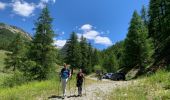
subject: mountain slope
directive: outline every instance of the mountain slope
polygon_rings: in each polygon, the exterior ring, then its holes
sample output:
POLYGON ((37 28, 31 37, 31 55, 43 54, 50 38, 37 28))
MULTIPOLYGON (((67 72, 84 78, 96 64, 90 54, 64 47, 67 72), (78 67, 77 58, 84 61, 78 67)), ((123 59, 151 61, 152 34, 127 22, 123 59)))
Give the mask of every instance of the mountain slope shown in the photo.
POLYGON ((8 46, 10 45, 13 40, 17 35, 18 34, 20 34, 22 37, 24 41, 31 41, 32 39, 30 35, 26 32, 19 28, 15 26, 9 25, 2 23, 0 23, 0 49, 5 50, 9 50, 8 46))

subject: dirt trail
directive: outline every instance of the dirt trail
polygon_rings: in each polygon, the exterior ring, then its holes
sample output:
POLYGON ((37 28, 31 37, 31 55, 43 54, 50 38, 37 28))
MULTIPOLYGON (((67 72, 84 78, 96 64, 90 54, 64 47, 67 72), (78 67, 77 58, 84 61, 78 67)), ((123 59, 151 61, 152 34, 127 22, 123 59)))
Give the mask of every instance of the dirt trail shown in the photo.
MULTIPOLYGON (((75 94, 77 94, 77 90, 73 89, 71 91, 71 95, 69 98, 69 96, 64 98, 64 100, 108 100, 108 97, 107 97, 113 90, 114 89, 119 87, 123 87, 128 85, 132 83, 133 82, 135 81, 115 81, 107 80, 103 79, 105 80, 95 82, 95 83, 88 85, 84 90, 84 85, 83 88, 83 96, 81 97, 76 97, 75 94)), ((52 98, 49 100, 59 100, 59 99, 61 100, 62 98, 52 98)), ((98 79, 94 78, 86 77, 89 79, 96 80, 98 79)), ((67 94, 70 95, 69 91, 67 91, 67 94)))

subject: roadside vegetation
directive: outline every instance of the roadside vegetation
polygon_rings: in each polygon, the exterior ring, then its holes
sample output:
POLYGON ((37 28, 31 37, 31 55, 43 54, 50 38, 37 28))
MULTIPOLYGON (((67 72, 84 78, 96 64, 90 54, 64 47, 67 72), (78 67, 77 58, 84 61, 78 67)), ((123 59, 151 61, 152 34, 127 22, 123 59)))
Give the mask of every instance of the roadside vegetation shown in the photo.
MULTIPOLYGON (((4 87, 0 87, 0 100, 31 100, 46 99, 51 98, 56 96, 62 96, 61 84, 58 75, 56 75, 56 77, 50 80, 42 81, 38 81, 30 82, 23 84, 19 86, 15 86, 11 88, 7 87, 9 88, 4 87), (60 87, 59 85, 60 83, 60 87), (59 92, 59 95, 58 94, 59 92)), ((77 91, 75 90, 76 86, 76 82, 75 75, 73 75, 71 79, 68 82, 67 89, 67 93, 68 97, 70 94, 70 90, 77 94, 77 91)), ((86 79, 86 85, 88 85, 97 82, 97 81, 86 79)))
POLYGON ((125 87, 114 89, 110 95, 109 96, 109 100, 138 100, 136 99, 145 100, 169 100, 170 98, 170 81, 170 72, 168 72, 164 70, 161 70, 152 75, 147 77, 142 77, 136 80, 132 80, 133 82, 133 84, 131 84, 125 87))

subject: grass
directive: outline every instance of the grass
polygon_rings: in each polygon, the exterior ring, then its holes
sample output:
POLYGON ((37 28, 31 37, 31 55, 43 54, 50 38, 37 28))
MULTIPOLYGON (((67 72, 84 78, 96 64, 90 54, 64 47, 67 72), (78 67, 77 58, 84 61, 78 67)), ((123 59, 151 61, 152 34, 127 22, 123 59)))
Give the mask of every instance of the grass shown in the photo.
MULTIPOLYGON (((10 74, 11 73, 4 73, 2 72, 5 65, 4 64, 4 60, 6 57, 5 52, 6 54, 6 51, 0 50, 0 100, 34 100, 41 99, 46 100, 50 97, 56 95, 57 97, 58 93, 58 87, 60 82, 57 78, 55 79, 43 81, 40 82, 40 81, 29 82, 29 83, 21 85, 22 86, 15 86, 11 88, 1 87, 3 86, 1 86, 3 82, 10 74)), ((70 88, 76 88, 76 82, 75 75, 74 75, 70 82, 70 88)), ((86 80, 86 84, 90 84, 94 82, 95 81, 90 80, 86 80)), ((60 92, 59 92, 61 97, 61 83, 59 88, 60 92)), ((67 85, 67 90, 69 90, 69 85, 67 85)), ((59 68, 58 70, 60 70, 59 68)))
POLYGON ((6 51, 0 50, 0 73, 2 71, 5 65, 4 64, 4 60, 6 57, 6 53, 5 55, 6 51))
POLYGON ((137 82, 126 87, 118 88, 112 91, 112 92, 109 97, 109 100, 139 100, 169 100, 170 98, 170 81, 170 72, 162 71, 160 71, 155 74, 146 78, 139 79, 137 82))
MULTIPOLYGON (((58 96, 58 90, 59 80, 57 79, 52 79, 54 80, 50 80, 38 82, 39 81, 34 82, 30 82, 30 83, 19 86, 16 86, 12 88, 0 88, 0 100, 34 100, 41 99, 46 100, 50 97, 56 95, 54 96, 58 96)), ((76 82, 75 77, 74 75, 70 82, 70 86, 71 86, 70 88, 74 88, 76 87, 75 82, 76 82)), ((93 82, 90 80, 86 80, 86 84, 90 84, 93 82)), ((69 83, 67 86, 67 91, 68 91, 67 93, 69 94, 69 83)), ((60 97, 61 95, 61 85, 59 89, 60 91, 60 97)))
POLYGON ((4 73, 3 71, 4 65, 5 67, 4 62, 5 57, 6 59, 6 54, 4 54, 8 51, 0 50, 0 87, 3 81, 4 81, 5 77, 9 76, 9 73, 4 73))
POLYGON ((57 94, 57 89, 58 91, 57 87, 59 83, 60 82, 52 80, 50 81, 36 82, 32 82, 21 86, 17 86, 13 88, 10 88, 0 89, 0 99, 3 100, 32 100, 40 98, 49 98, 47 97, 51 95, 49 94, 57 94))

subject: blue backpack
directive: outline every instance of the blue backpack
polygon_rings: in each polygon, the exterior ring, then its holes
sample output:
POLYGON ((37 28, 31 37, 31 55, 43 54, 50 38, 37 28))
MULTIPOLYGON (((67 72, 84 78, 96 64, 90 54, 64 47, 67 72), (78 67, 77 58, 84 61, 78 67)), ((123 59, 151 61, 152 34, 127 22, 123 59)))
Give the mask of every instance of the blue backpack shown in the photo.
POLYGON ((70 74, 70 70, 68 69, 63 68, 61 71, 61 78, 63 79, 67 79, 68 78, 70 74))

